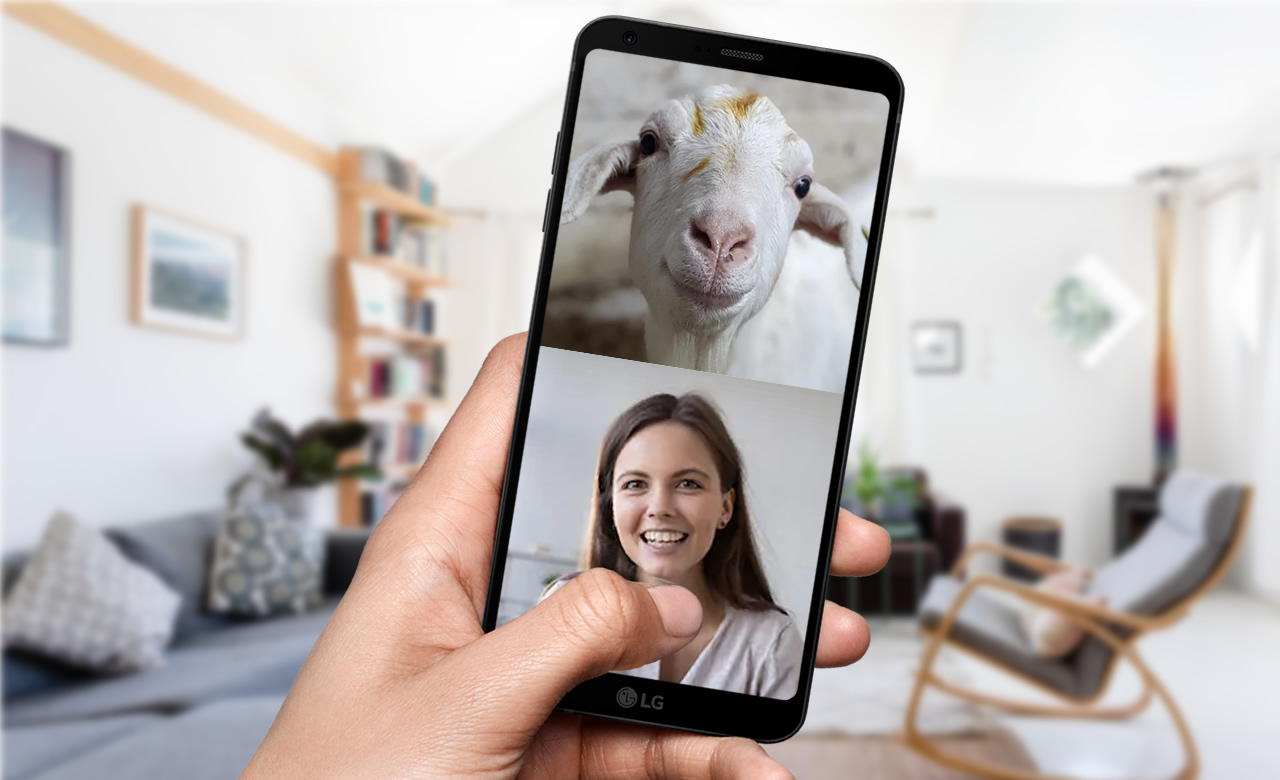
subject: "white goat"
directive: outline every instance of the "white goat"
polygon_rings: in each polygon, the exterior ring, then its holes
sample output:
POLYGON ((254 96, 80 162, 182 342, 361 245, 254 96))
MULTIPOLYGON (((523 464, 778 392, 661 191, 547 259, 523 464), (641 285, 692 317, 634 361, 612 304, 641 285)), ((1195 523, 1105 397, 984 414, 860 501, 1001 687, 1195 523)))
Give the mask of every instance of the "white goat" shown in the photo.
MULTIPOLYGON (((764 309, 781 275, 793 230, 804 231, 844 250, 846 271, 854 286, 843 296, 845 304, 860 289, 866 244, 844 201, 814 179, 811 148, 787 124, 780 111, 765 97, 720 85, 669 101, 647 119, 635 140, 599 145, 571 162, 560 219, 562 225, 580 217, 597 194, 624 189, 634 196, 628 260, 631 273, 646 301, 645 340, 648 361, 674 366, 814 386, 800 378, 756 376, 755 360, 734 360, 734 341, 745 323, 764 309), (731 370, 731 363, 743 366, 743 371, 731 370)), ((851 341, 853 310, 840 313, 843 347, 824 357, 840 364, 839 381, 820 380, 823 389, 841 391, 851 341)), ((780 327, 800 327, 813 317, 780 315, 772 318, 780 327)))

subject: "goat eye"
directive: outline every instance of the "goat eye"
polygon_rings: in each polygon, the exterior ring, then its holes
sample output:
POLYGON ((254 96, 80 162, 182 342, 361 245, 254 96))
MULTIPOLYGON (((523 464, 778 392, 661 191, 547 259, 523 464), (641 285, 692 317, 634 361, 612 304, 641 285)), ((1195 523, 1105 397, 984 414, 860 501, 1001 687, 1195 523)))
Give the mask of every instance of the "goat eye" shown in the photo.
POLYGON ((657 145, 657 138, 655 134, 651 132, 645 132, 640 139, 640 150, 642 155, 647 156, 652 154, 656 151, 657 145))
POLYGON ((802 199, 808 194, 811 184, 811 179, 808 177, 803 177, 798 180, 795 186, 795 193, 797 198, 802 199))

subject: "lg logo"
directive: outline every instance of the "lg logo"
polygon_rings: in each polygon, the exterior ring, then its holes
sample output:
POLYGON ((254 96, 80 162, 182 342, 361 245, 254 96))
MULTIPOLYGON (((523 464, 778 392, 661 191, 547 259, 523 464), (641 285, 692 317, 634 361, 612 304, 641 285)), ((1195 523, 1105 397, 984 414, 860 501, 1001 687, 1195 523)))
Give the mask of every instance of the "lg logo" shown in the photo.
POLYGON ((654 696, 650 698, 648 694, 639 694, 633 689, 629 687, 622 687, 617 693, 616 698, 617 702, 621 707, 629 709, 639 703, 640 707, 648 709, 659 710, 663 709, 663 696, 654 696))

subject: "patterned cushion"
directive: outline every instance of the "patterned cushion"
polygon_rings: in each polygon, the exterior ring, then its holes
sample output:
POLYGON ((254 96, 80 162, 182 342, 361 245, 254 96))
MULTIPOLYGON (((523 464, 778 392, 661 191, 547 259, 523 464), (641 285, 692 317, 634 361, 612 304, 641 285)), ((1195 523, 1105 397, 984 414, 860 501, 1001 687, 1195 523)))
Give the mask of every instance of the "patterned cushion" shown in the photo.
POLYGON ((98 530, 80 523, 63 511, 53 515, 38 546, 4 602, 4 646, 24 649, 81 667, 104 672, 128 672, 163 666, 165 649, 171 638, 180 597, 154 574, 124 557, 98 530))
POLYGON ((278 507, 270 503, 254 503, 228 510, 217 540, 209 588, 209 610, 216 612, 251 617, 301 613, 318 605, 323 599, 322 584, 325 549, 323 531, 286 519, 278 507))

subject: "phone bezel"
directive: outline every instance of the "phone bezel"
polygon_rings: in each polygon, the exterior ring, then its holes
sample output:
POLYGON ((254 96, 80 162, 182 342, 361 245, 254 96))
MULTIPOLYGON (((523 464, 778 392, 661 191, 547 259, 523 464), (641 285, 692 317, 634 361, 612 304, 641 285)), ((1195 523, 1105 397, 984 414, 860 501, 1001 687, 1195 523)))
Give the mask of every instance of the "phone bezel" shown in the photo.
POLYGON ((562 699, 556 710, 717 736, 741 736, 768 743, 786 740, 799 729, 807 709, 845 463, 877 266, 902 106, 903 84, 896 70, 881 59, 864 55, 609 15, 592 21, 577 35, 544 221, 544 239, 520 389, 499 514, 483 624, 486 633, 495 628, 537 364, 543 320, 559 223, 550 216, 559 213, 565 186, 585 60, 591 51, 603 49, 879 93, 888 98, 889 110, 850 359, 832 471, 797 695, 784 700, 609 673, 580 684, 562 699), (624 686, 649 699, 664 697, 662 710, 622 707, 616 694, 624 686), (759 61, 722 56, 726 47, 764 55, 759 61), (623 34, 630 30, 638 35, 633 44, 623 42, 623 34))

